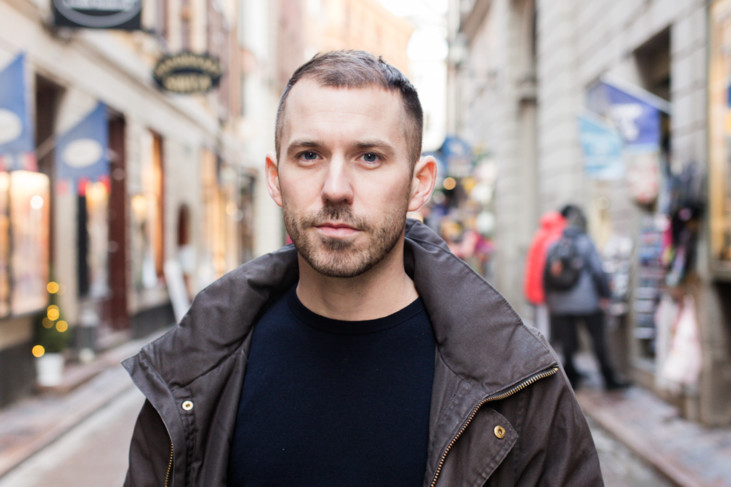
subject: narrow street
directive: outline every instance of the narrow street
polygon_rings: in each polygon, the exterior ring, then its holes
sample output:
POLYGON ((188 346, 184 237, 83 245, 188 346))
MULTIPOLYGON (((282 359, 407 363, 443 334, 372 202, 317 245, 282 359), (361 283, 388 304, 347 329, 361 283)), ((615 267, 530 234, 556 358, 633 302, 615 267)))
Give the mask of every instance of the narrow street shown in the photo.
MULTIPOLYGON (((136 389, 130 389, 109 405, 92 415, 66 435, 24 463, 0 480, 0 487, 43 487, 51 485, 55 487, 92 487, 121 485, 127 468, 127 452, 134 421, 142 403, 142 397, 136 389)), ((607 487, 641 486, 646 487, 668 487, 672 485, 659 476, 635 455, 595 424, 590 422, 596 445, 598 450, 607 487)))
POLYGON ((135 419, 143 401, 142 395, 135 389, 130 389, 107 406, 92 415, 67 434, 12 471, 0 480, 0 487, 85 487, 114 486, 122 485, 127 467, 127 453, 135 419))

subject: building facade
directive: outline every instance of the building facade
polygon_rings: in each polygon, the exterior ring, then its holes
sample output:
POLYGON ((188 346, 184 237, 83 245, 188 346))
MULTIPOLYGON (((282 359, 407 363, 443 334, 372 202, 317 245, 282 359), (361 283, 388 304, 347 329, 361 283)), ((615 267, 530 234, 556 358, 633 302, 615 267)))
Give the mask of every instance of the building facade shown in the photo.
POLYGON ((280 3, 191 1, 141 2, 140 25, 133 28, 68 27, 55 21, 55 3, 30 0, 0 1, 0 71, 3 77, 0 140, 0 318, 0 406, 32 392, 36 383, 32 347, 38 343, 39 322, 69 333, 63 352, 67 360, 91 360, 97 351, 172 324, 194 294, 212 280, 255 255, 280 245, 283 237, 276 207, 257 204, 262 199, 261 171, 264 149, 271 145, 273 122, 257 125, 276 103, 274 31, 280 3), (184 75, 166 82, 157 79, 156 65, 168 56, 186 65, 184 75), (196 87, 190 92, 190 84, 205 81, 219 85, 196 87), (204 69, 220 70, 213 83, 204 69))
POLYGON ((454 106, 450 118, 453 130, 493 161, 498 173, 494 190, 495 240, 494 282, 521 314, 531 320, 533 311, 522 294, 524 256, 542 214, 568 203, 579 203, 588 213, 590 232, 604 256, 615 290, 610 327, 615 362, 637 382, 677 404, 685 416, 709 424, 731 424, 729 403, 731 368, 728 278, 724 272, 727 225, 725 123, 728 80, 723 39, 727 2, 653 0, 648 2, 555 0, 473 0, 452 2, 450 91, 454 106), (709 53, 716 49, 716 101, 709 97, 709 53), (716 126, 716 139, 709 140, 716 126))

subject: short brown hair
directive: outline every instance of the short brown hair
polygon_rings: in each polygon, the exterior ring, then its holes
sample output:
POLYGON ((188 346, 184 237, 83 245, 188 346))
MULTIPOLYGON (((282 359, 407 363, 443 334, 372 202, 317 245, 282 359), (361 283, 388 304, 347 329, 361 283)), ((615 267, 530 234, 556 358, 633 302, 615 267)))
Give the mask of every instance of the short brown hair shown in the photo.
POLYGON ((276 117, 275 140, 275 148, 278 161, 287 98, 293 86, 300 80, 306 77, 313 78, 325 87, 346 88, 362 88, 375 85, 391 91, 398 90, 401 95, 408 123, 405 129, 409 154, 412 163, 416 162, 421 155, 423 124, 423 113, 416 89, 412 84, 398 69, 386 62, 383 58, 364 51, 354 50, 340 50, 323 53, 319 53, 297 69, 289 80, 280 99, 276 117))

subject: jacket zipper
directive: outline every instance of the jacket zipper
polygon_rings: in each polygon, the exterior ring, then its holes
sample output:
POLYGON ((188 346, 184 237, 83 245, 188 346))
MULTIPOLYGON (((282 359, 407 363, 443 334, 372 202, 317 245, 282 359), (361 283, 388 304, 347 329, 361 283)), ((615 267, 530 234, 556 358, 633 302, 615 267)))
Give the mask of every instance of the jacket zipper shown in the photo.
POLYGON ((169 485, 173 465, 174 457, 174 449, 172 441, 170 444, 170 450, 169 461, 165 477, 164 483, 164 487, 169 487, 170 483, 169 485))
POLYGON ((505 399, 521 391, 527 387, 540 380, 551 376, 557 373, 559 368, 555 366, 527 379, 504 392, 488 396, 475 406, 460 429, 455 436, 447 446, 441 458, 431 483, 429 487, 435 487, 447 456, 456 442, 462 435, 481 408, 489 402, 497 401, 505 399))

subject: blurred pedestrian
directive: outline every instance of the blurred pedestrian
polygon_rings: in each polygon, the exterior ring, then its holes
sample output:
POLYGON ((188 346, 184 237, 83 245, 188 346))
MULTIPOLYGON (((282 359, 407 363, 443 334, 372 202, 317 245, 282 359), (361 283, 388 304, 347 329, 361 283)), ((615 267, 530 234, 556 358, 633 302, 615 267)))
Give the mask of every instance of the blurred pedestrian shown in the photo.
POLYGON ((421 223, 405 217, 427 202, 435 184, 436 160, 421 156, 422 110, 414 87, 398 70, 380 59, 361 51, 339 51, 316 56, 296 71, 282 96, 277 117, 274 153, 265 160, 269 194, 283 209, 285 225, 294 244, 247 263, 202 291, 180 325, 124 363, 147 398, 133 433, 126 485, 264 486, 269 485, 346 486, 601 485, 601 476, 596 451, 585 419, 548 343, 523 324, 502 297, 452 253, 437 235, 421 223))
POLYGON ((540 218, 540 226, 534 235, 527 253, 524 274, 524 294, 529 303, 533 304, 535 311, 535 325, 546 337, 551 338, 548 313, 545 303, 545 296, 543 278, 547 248, 559 238, 565 226, 565 219, 562 214, 557 211, 548 211, 540 218))
POLYGON ((579 387, 582 374, 576 367, 574 359, 579 347, 578 332, 578 324, 583 323, 590 335, 594 357, 597 361, 607 390, 617 389, 628 385, 616 377, 609 356, 605 333, 605 313, 611 294, 608 276, 604 272, 600 256, 592 240, 586 233, 586 219, 582 210, 577 205, 569 204, 562 208, 561 214, 566 220, 566 226, 559 239, 549 246, 544 267, 544 284, 546 300, 550 315, 551 329, 555 333, 562 352, 564 369, 574 389, 579 387))

